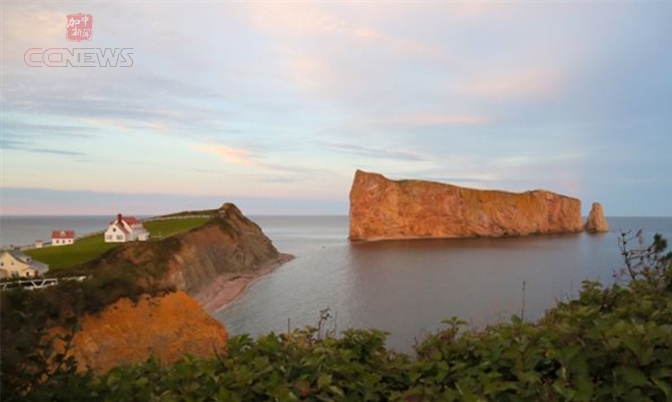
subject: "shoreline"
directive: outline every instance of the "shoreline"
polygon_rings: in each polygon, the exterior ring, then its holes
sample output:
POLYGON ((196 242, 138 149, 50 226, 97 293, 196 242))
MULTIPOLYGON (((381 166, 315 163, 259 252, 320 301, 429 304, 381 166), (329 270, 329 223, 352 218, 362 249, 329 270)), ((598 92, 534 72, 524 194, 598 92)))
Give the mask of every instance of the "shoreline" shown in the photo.
POLYGON ((295 258, 295 255, 281 253, 278 258, 265 264, 260 268, 251 273, 239 274, 222 274, 213 279, 211 283, 200 290, 192 296, 198 303, 208 314, 213 315, 226 307, 244 293, 244 291, 256 281, 274 271, 281 266, 295 258))

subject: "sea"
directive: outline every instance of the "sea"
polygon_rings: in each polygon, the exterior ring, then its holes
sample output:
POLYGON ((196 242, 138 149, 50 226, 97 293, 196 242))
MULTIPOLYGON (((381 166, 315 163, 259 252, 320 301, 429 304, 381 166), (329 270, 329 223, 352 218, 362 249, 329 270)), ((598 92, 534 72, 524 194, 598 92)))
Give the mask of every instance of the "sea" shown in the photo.
MULTIPOLYGON (((623 266, 618 243, 619 234, 630 230, 633 235, 641 229, 643 241, 648 243, 657 232, 672 240, 672 217, 608 217, 612 232, 596 235, 585 234, 541 235, 512 238, 439 239, 352 243, 348 241, 348 216, 252 216, 253 220, 258 223, 280 251, 295 255, 295 259, 253 282, 239 298, 215 314, 215 318, 222 321, 231 335, 247 333, 256 336, 272 331, 280 332, 319 324, 321 311, 328 310, 329 317, 323 328, 337 333, 348 328, 376 329, 388 332, 387 347, 410 354, 414 346, 428 335, 445 327, 441 322, 454 316, 467 322, 469 327, 476 329, 509 320, 513 314, 530 321, 536 319, 559 301, 575 298, 585 280, 597 280, 608 286, 614 282, 614 276, 623 266)), ((79 234, 103 230, 110 216, 73 216, 29 217, 2 216, 0 220, 0 246, 28 244, 39 238, 47 240, 53 229, 74 229, 79 234)))

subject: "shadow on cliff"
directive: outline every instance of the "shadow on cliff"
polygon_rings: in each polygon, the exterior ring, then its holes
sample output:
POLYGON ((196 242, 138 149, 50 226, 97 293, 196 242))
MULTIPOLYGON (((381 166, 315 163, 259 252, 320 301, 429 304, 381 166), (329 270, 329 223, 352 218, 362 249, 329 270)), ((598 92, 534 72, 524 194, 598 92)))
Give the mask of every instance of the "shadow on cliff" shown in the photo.
POLYGON ((234 204, 225 203, 208 222, 189 231, 163 239, 123 244, 91 261, 60 273, 61 276, 82 275, 98 275, 104 271, 112 275, 125 273, 131 275, 140 287, 184 290, 192 296, 220 275, 229 274, 251 274, 286 257, 277 250, 258 225, 243 215, 234 204))

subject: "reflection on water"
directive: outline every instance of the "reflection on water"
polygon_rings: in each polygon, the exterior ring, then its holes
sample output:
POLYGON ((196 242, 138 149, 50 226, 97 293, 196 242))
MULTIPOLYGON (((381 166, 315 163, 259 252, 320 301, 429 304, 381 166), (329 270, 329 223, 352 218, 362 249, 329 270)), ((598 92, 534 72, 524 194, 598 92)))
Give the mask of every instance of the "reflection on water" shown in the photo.
MULTIPOLYGON (((350 327, 382 329, 391 332, 387 345, 403 351, 410 351, 415 339, 439 328, 441 320, 457 315, 478 327, 507 319, 513 314, 521 314, 525 298, 525 318, 536 319, 558 299, 575 296, 583 280, 599 280, 606 284, 613 282, 613 271, 621 267, 616 232, 599 235, 578 234, 496 239, 444 239, 351 243, 347 241, 347 217, 254 217, 280 251, 296 254, 297 258, 256 283, 240 298, 217 315, 233 334, 248 333, 255 335, 271 331, 286 331, 288 317, 293 328, 316 324, 320 310, 328 306, 335 315, 338 330, 350 327)), ((613 228, 645 228, 648 233, 661 232, 669 237, 672 232, 672 219, 613 218, 611 223, 613 228)))

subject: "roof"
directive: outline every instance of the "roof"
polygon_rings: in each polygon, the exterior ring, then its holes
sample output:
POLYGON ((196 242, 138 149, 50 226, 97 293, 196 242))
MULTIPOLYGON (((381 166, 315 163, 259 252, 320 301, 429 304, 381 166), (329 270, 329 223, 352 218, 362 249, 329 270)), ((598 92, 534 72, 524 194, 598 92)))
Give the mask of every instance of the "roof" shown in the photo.
POLYGON ((18 249, 13 249, 5 251, 8 253, 15 259, 25 262, 26 260, 30 259, 30 257, 18 249))
MULTIPOLYGON (((130 226, 138 224, 142 225, 142 222, 134 217, 130 217, 122 216, 121 219, 123 221, 130 226)), ((120 219, 118 218, 114 220, 109 222, 110 225, 117 223, 120 219)))
POLYGON ((127 234, 129 233, 127 229, 124 227, 125 226, 120 224, 116 221, 112 221, 114 222, 110 222, 110 226, 114 226, 118 228, 121 232, 127 234))
POLYGON ((52 239, 74 239, 75 235, 75 231, 73 230, 54 230, 52 233, 52 239))
POLYGON ((34 260, 29 256, 20 250, 15 249, 4 251, 11 255, 15 259, 23 263, 27 264, 31 268, 36 270, 39 274, 43 274, 47 272, 49 268, 47 264, 34 260))

